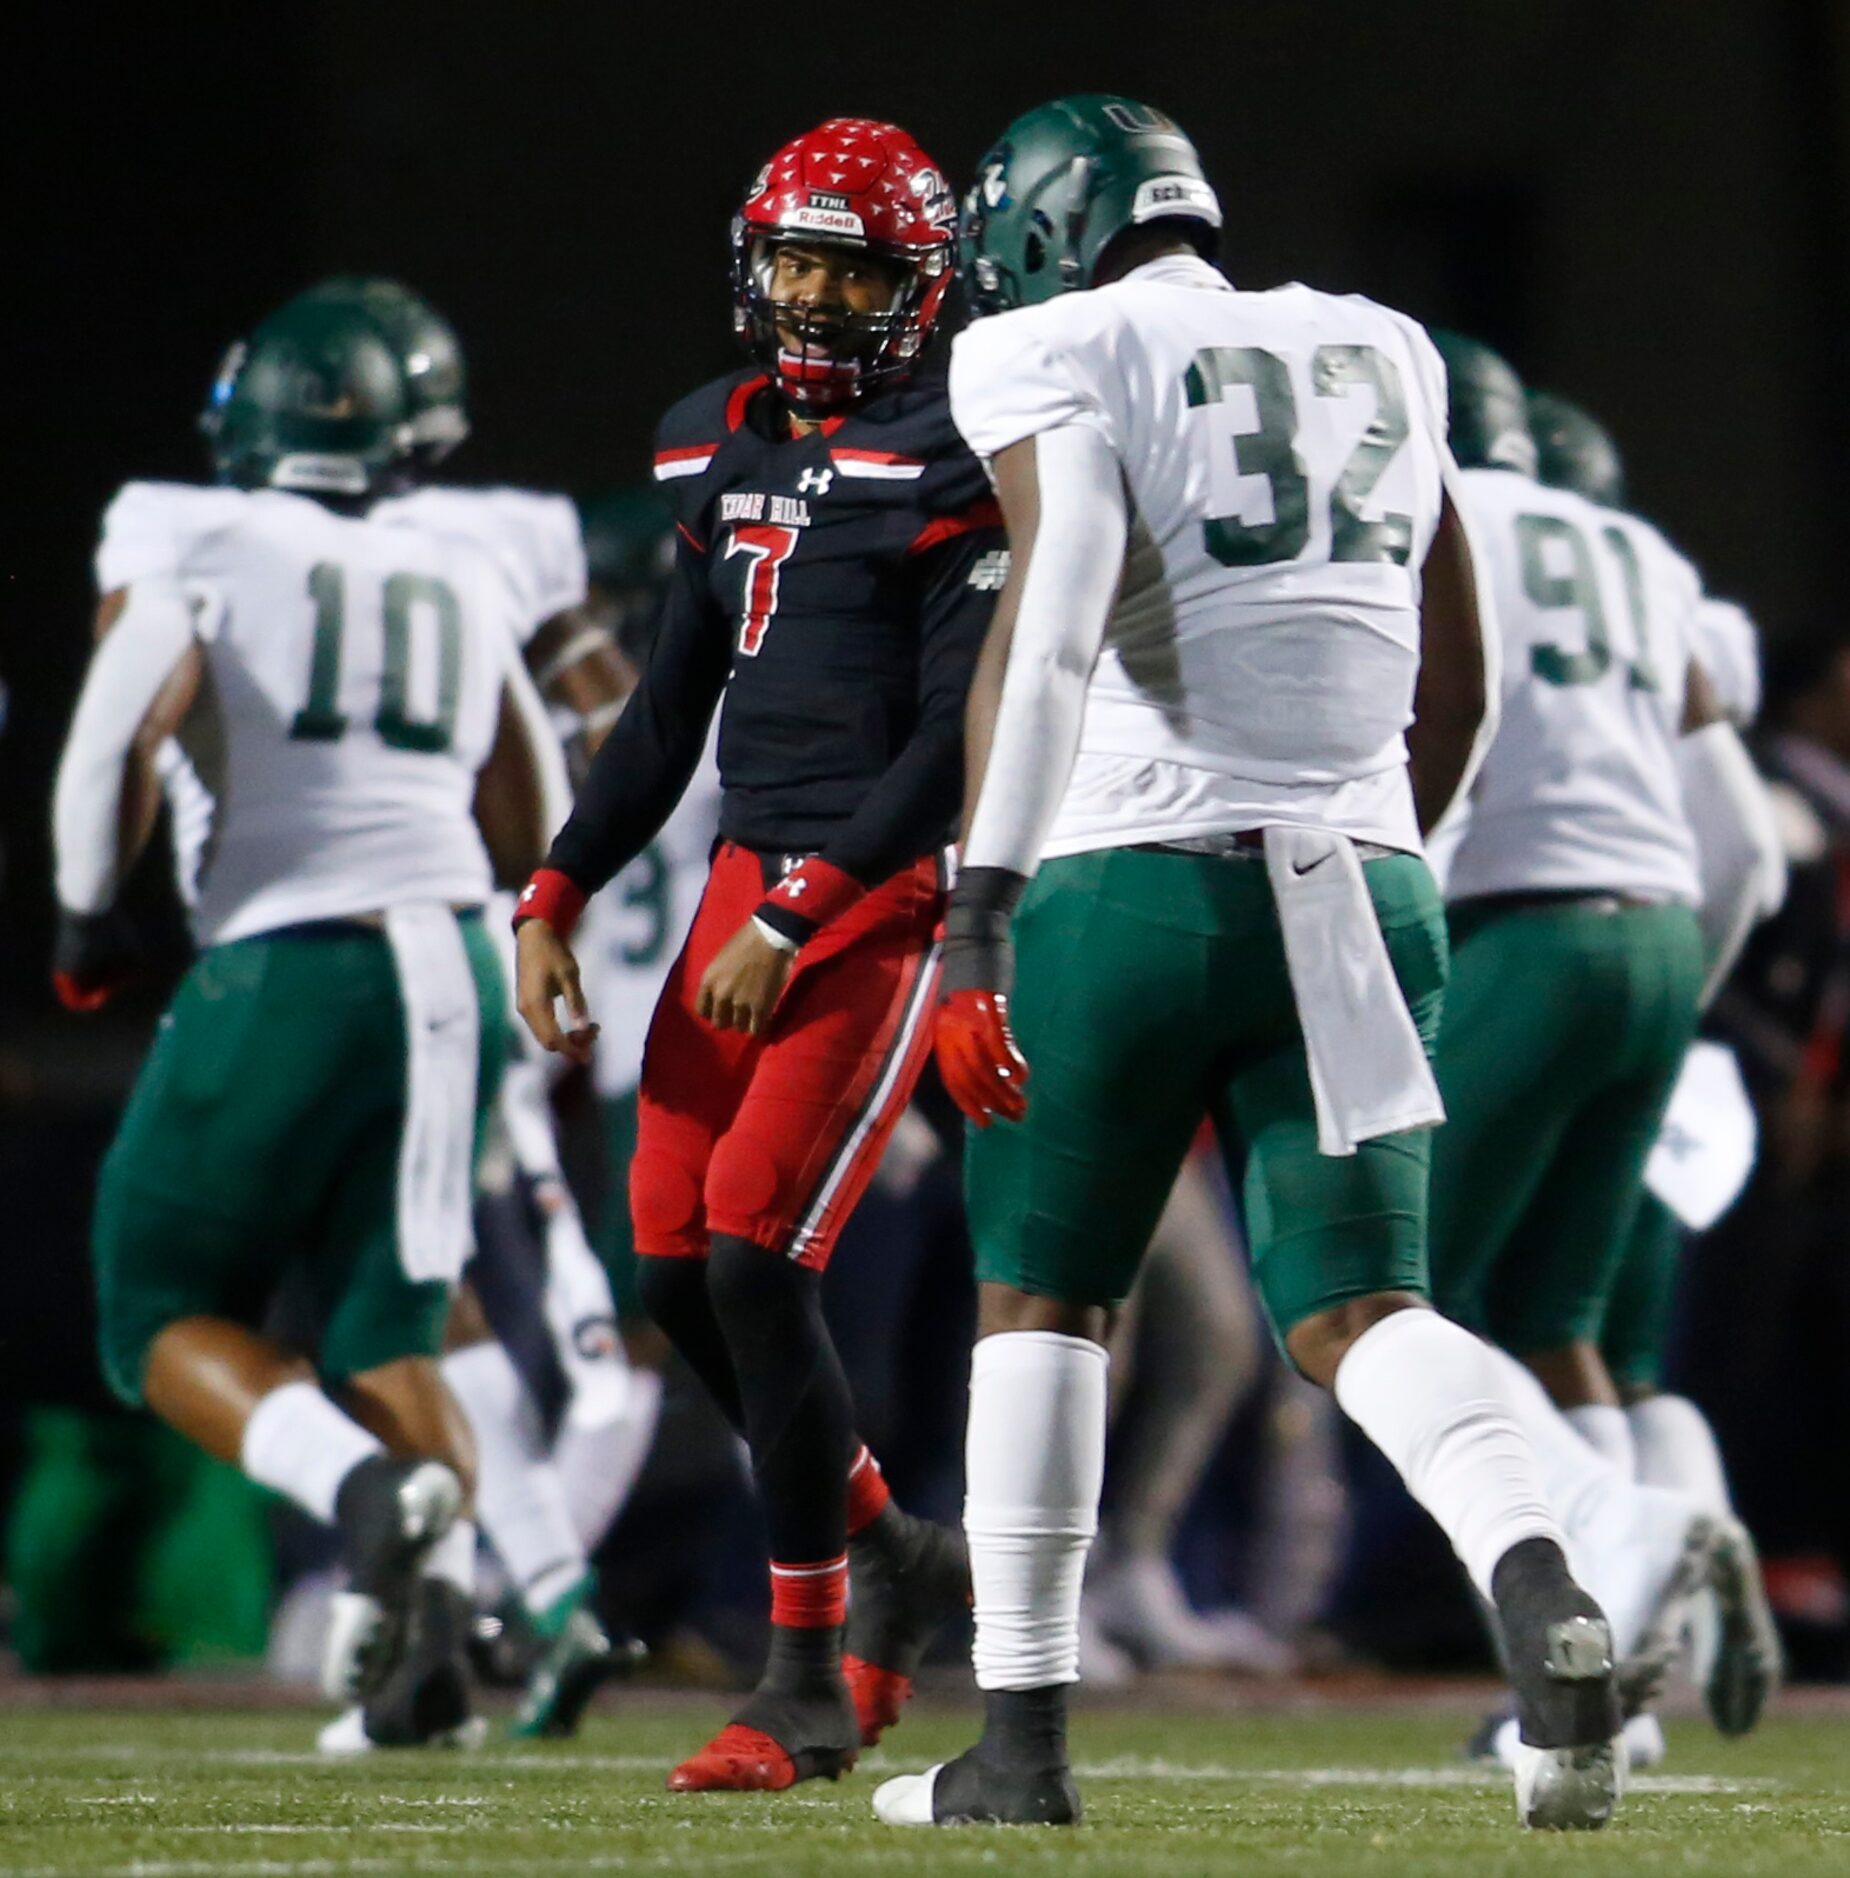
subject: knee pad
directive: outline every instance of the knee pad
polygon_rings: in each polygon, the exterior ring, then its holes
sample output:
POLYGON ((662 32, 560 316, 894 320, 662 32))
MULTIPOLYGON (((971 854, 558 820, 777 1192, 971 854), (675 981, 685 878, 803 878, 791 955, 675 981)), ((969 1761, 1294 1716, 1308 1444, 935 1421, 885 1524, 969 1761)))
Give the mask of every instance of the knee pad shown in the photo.
POLYGON ((629 1190, 634 1225, 640 1241, 686 1234, 694 1223, 700 1204, 700 1190, 694 1175, 684 1164, 657 1150, 640 1150, 630 1163, 629 1190))

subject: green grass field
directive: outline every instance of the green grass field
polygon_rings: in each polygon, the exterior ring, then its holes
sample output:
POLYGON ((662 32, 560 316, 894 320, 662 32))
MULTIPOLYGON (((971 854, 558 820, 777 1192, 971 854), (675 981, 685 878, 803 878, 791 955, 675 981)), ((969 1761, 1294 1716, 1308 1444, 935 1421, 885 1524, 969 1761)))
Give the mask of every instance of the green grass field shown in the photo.
POLYGON ((873 1821, 868 1800, 878 1777, 918 1767, 968 1744, 971 1714, 941 1706, 916 1714, 850 1778, 774 1796, 669 1796, 662 1775, 722 1705, 639 1706, 597 1714, 572 1744, 330 1764, 312 1754, 313 1718, 301 1713, 15 1711, 0 1717, 0 1871, 14 1878, 86 1873, 97 1878, 339 1878, 343 1874, 567 1874, 663 1870, 751 1875, 1046 1872, 1068 1878, 1196 1874, 1499 1874, 1549 1872, 1806 1877, 1850 1871, 1850 1720, 1778 1716, 1746 1743, 1722 1744, 1693 1720, 1671 1725, 1672 1763, 1628 1798, 1622 1821, 1602 1835, 1547 1838, 1518 1831, 1506 1784, 1469 1772, 1454 1758, 1468 1708, 1234 1714, 1100 1709, 1081 1715, 1073 1739, 1089 1816, 1078 1831, 895 1831, 873 1821))

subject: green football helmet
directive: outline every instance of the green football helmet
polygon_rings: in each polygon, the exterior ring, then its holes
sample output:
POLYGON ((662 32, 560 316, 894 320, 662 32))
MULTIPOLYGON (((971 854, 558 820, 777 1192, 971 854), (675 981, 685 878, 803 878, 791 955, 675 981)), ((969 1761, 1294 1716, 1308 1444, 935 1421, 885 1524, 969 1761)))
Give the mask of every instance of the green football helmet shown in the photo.
POLYGON ((1174 219, 1206 257, 1216 253, 1222 213, 1193 145, 1176 124, 1156 108, 1121 96, 1085 94, 1055 99, 1014 120, 983 158, 959 217, 959 267, 973 311, 980 316, 1045 301, 1061 293, 1094 286, 1100 256, 1115 237, 1135 226, 1174 219))
POLYGON ((1528 398, 1528 418, 1537 451, 1539 480, 1550 486, 1573 491, 1602 506, 1616 508, 1627 506, 1623 462, 1612 435, 1581 407, 1555 393, 1531 391, 1528 398))
POLYGON ((359 307, 376 321, 398 353, 409 391, 414 435, 414 459, 420 470, 434 467, 469 435, 465 361, 454 328, 423 296, 399 282, 382 277, 340 276, 322 281, 300 296, 305 300, 328 301, 359 307))
POLYGON ((355 496, 378 492, 404 463, 413 442, 409 389, 396 350, 375 320, 354 306, 302 299, 288 304, 227 352, 201 420, 219 481, 246 488, 272 487, 321 494, 355 496))
POLYGON ((596 598, 614 611, 613 628, 619 647, 639 666, 645 662, 675 557, 673 512, 666 498, 652 485, 615 489, 580 504, 580 520, 590 581, 596 598))
POLYGON ((1514 470, 1533 478, 1537 469, 1536 445, 1529 428, 1527 394, 1517 373, 1500 355, 1482 343, 1452 331, 1434 328, 1429 335, 1441 356, 1447 372, 1449 409, 1448 437, 1453 457, 1461 467, 1494 467, 1514 470))

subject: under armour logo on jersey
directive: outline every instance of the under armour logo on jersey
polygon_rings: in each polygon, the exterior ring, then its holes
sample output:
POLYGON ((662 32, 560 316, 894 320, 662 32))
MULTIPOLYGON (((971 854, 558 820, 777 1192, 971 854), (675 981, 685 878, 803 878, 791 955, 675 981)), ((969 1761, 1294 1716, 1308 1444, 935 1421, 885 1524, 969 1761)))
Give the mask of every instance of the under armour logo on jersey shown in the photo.
POLYGON ((820 497, 827 494, 834 480, 835 472, 832 468, 819 468, 813 466, 804 468, 797 484, 799 494, 814 493, 820 497))
POLYGON ((1004 548, 985 553, 973 566, 966 583, 976 591, 989 592, 999 591, 1005 583, 1010 569, 1010 552, 1004 548))
POLYGON ((793 901, 798 899, 809 890, 811 884, 809 880, 801 876, 793 876, 780 883, 777 891, 787 896, 793 901))

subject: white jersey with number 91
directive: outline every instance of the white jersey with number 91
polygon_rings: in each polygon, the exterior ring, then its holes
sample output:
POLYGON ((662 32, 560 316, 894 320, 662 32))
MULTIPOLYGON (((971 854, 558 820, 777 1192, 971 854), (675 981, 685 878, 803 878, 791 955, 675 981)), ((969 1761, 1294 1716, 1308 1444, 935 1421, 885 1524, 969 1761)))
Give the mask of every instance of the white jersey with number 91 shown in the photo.
POLYGON ((1420 571, 1438 524, 1446 463, 1443 366, 1418 324, 1371 301, 1294 286, 1263 293, 1237 292, 1205 261, 1176 254, 1145 264, 1117 283, 978 321, 956 340, 950 385, 954 416, 967 441, 986 458, 1031 435, 1073 423, 1095 426, 1113 446, 1133 503, 1132 533, 1122 583, 1088 692, 1079 755, 1046 854, 1275 824, 1322 827, 1416 852, 1419 848, 1403 744, 1418 672, 1420 571))
POLYGON ((1696 905, 1701 896, 1693 837, 1685 815, 1676 754, 1702 595, 1696 570, 1645 521, 1506 470, 1474 469, 1464 473, 1464 513, 1479 580, 1492 591, 1504 649, 1501 725, 1471 793, 1462 835, 1445 884, 1452 899, 1511 892, 1609 892, 1696 905))
POLYGON ((208 677, 183 734, 186 758, 215 805, 195 881, 194 934, 203 946, 319 919, 349 916, 422 900, 479 903, 488 896, 491 869, 471 810, 477 775, 493 744, 505 674, 515 653, 518 606, 493 558, 452 537, 343 515, 301 494, 139 483, 124 487, 106 514, 96 573, 105 593, 155 575, 176 578, 191 604, 208 677))

